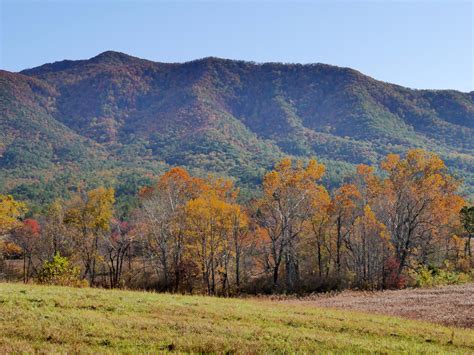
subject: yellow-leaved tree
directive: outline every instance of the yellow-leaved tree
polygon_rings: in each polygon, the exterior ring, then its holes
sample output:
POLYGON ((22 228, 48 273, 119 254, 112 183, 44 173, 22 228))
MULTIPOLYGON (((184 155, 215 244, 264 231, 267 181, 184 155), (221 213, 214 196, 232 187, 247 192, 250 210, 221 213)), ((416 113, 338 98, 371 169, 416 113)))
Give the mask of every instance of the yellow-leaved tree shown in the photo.
POLYGON ((27 210, 26 206, 23 202, 17 201, 10 195, 0 195, 0 235, 6 234, 12 229, 18 226, 20 222, 20 218, 23 217, 27 210))
POLYGON ((179 290, 183 280, 191 270, 183 258, 185 251, 184 235, 186 223, 184 209, 187 202, 197 197, 208 187, 203 179, 193 177, 183 168, 177 167, 170 170, 160 177, 156 185, 142 190, 141 195, 141 204, 137 221, 138 227, 146 247, 147 258, 151 261, 156 273, 160 279, 162 286, 165 290, 171 289, 175 292, 179 290))
POLYGON ((374 210, 386 227, 391 239, 398 264, 398 274, 402 273, 405 268, 412 263, 423 263, 435 253, 439 252, 439 239, 451 234, 452 223, 459 223, 459 212, 466 203, 457 192, 460 183, 450 175, 443 161, 435 154, 419 149, 407 151, 406 158, 402 159, 399 155, 389 154, 381 165, 386 177, 373 184, 375 193, 371 194, 379 201, 374 202, 374 210))
POLYGON ((332 228, 331 217, 330 210, 331 212, 331 199, 329 193, 324 189, 320 189, 319 196, 313 199, 313 213, 310 218, 310 233, 307 233, 312 237, 307 239, 312 255, 312 250, 316 249, 315 253, 318 271, 317 272, 320 279, 325 275, 327 276, 329 272, 329 264, 331 260, 330 244, 330 240, 332 228))
MULTIPOLYGON (((4 255, 17 254, 22 253, 21 247, 3 238, 13 230, 21 226, 22 224, 20 220, 27 211, 26 205, 22 202, 17 201, 10 195, 0 195, 0 261, 3 261, 4 256, 4 255)), ((0 265, 3 269, 3 262, 0 265)))
POLYGON ((385 225, 378 221, 374 213, 369 205, 365 205, 363 209, 363 214, 357 217, 354 222, 353 230, 349 238, 346 239, 346 245, 349 254, 348 261, 349 268, 355 275, 354 286, 367 289, 377 289, 384 286, 384 267, 391 254, 392 246, 385 225))
POLYGON ((248 225, 248 220, 246 215, 235 201, 237 193, 230 180, 208 177, 207 188, 196 198, 189 201, 185 207, 187 245, 188 257, 198 263, 201 272, 203 284, 208 294, 216 294, 218 282, 221 286, 221 293, 228 294, 230 290, 230 269, 231 259, 235 260, 236 279, 239 278, 239 261, 245 231, 248 225))
POLYGON ((360 204, 361 195, 359 190, 355 184, 344 184, 335 191, 330 208, 330 211, 335 230, 335 236, 330 241, 329 249, 332 255, 332 258, 335 265, 336 277, 339 280, 342 270, 344 252, 346 244, 345 242, 352 232, 354 226, 354 222, 358 214, 358 204, 360 204))
POLYGON ((113 207, 115 200, 113 188, 100 187, 86 192, 81 190, 68 202, 64 217, 64 221, 69 227, 73 229, 72 238, 74 246, 78 253, 84 266, 83 275, 87 277, 90 283, 94 285, 96 274, 96 266, 99 259, 99 241, 102 236, 110 230, 110 223, 112 219, 114 211, 113 207))
POLYGON ((315 159, 311 160, 305 165, 303 161, 293 162, 290 158, 285 158, 275 166, 274 170, 265 175, 263 185, 263 195, 255 204, 255 217, 259 226, 265 230, 264 235, 268 236, 269 241, 267 262, 272 274, 274 288, 278 287, 281 266, 284 262, 286 281, 286 289, 292 291, 299 281, 299 268, 298 245, 301 234, 306 229, 312 215, 315 201, 325 195, 325 188, 318 183, 325 171, 324 165, 318 163, 315 159))

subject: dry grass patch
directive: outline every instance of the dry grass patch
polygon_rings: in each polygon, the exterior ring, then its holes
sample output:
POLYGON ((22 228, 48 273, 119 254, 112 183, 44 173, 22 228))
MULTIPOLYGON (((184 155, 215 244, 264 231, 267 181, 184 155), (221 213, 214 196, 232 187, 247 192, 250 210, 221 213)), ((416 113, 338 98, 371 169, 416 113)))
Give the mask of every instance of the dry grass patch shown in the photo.
POLYGON ((285 302, 316 306, 359 311, 403 317, 428 321, 450 326, 474 328, 474 283, 469 284, 445 286, 426 288, 371 292, 353 291, 346 291, 332 295, 316 295, 295 299, 286 299, 285 302))

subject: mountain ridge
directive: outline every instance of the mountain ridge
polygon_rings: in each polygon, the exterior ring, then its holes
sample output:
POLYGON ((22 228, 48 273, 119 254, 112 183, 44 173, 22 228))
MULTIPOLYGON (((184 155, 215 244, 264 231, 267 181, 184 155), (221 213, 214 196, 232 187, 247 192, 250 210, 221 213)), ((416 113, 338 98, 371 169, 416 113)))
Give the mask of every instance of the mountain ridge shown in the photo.
POLYGON ((164 65, 181 65, 196 62, 216 60, 216 61, 241 63, 259 66, 270 65, 293 66, 302 66, 311 67, 318 66, 345 69, 349 71, 363 76, 384 84, 389 84, 393 86, 416 91, 429 91, 434 92, 445 91, 458 92, 458 93, 474 95, 474 90, 470 91, 465 91, 447 88, 445 89, 425 89, 413 88, 399 84, 393 83, 379 79, 377 79, 358 70, 350 67, 318 62, 305 63, 291 62, 281 62, 277 61, 273 62, 261 62, 249 60, 237 59, 233 59, 215 56, 208 56, 180 62, 165 62, 145 59, 127 54, 123 52, 112 50, 107 50, 87 59, 67 59, 43 64, 35 67, 23 69, 17 72, 8 72, 15 73, 19 73, 29 75, 38 69, 68 63, 78 63, 76 64, 91 62, 100 63, 105 57, 105 61, 110 63, 110 58, 116 58, 118 62, 122 62, 123 65, 128 61, 130 65, 133 60, 164 65))
MULTIPOLYGON (((50 63, 16 73, 0 72, 2 87, 0 94, 4 147, 0 147, 0 182, 14 190, 18 187, 6 177, 8 171, 16 171, 25 165, 4 158, 21 154, 26 148, 11 139, 18 136, 32 145, 50 144, 49 153, 43 157, 44 166, 75 162, 42 127, 40 140, 31 139, 32 133, 25 124, 23 133, 13 129, 15 122, 28 122, 40 125, 53 125, 58 136, 76 134, 74 152, 84 158, 94 156, 92 165, 101 171, 101 179, 110 170, 128 171, 134 174, 159 173, 165 166, 180 165, 199 171, 230 175, 243 185, 254 186, 267 168, 284 155, 299 157, 318 156, 332 168, 327 178, 336 185, 359 163, 376 164, 389 152, 402 153, 409 148, 423 148, 440 153, 455 174, 465 178, 468 194, 474 187, 474 92, 466 93, 454 90, 418 90, 376 80, 353 69, 322 64, 257 63, 209 57, 182 63, 159 63, 107 50, 91 59, 50 63), (33 88, 17 95, 20 86, 33 88), (12 144, 19 149, 11 152, 12 144)), ((31 171, 37 169, 32 158, 31 171)))

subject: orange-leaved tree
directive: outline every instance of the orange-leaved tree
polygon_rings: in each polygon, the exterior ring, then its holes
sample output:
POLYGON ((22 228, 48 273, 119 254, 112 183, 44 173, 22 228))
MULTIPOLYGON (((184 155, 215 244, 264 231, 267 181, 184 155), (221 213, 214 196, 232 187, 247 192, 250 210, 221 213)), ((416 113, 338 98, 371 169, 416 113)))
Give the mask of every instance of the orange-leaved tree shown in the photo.
POLYGON ((452 233, 451 227, 453 223, 459 223, 458 214, 465 202, 457 192, 460 183, 450 175, 443 161, 435 154, 419 149, 407 151, 406 157, 402 159, 399 155, 389 154, 380 165, 386 176, 380 179, 377 191, 378 199, 375 209, 376 213, 387 228, 398 264, 398 275, 411 263, 424 263, 438 251, 440 244, 435 245, 440 238, 452 233))

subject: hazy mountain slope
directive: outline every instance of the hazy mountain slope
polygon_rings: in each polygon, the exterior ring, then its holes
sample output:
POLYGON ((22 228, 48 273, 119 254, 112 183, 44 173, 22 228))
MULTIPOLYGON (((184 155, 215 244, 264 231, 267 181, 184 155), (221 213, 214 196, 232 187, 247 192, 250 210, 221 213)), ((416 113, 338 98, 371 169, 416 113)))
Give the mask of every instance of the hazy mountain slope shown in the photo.
MULTIPOLYGON (((155 171, 169 165, 183 165, 201 171, 213 171, 233 176, 242 182, 252 184, 258 181, 264 170, 284 154, 307 157, 315 154, 331 166, 329 180, 333 182, 340 181, 354 163, 377 163, 387 152, 401 152, 411 147, 421 147, 439 152, 446 160, 455 173, 465 178, 470 189, 474 184, 474 94, 452 91, 413 90, 375 80, 351 69, 320 64, 306 65, 271 63, 263 64, 210 58, 179 64, 156 63, 115 52, 105 52, 89 60, 59 62, 24 71, 20 74, 2 72, 0 94, 2 110, 3 151, 11 150, 17 126, 29 121, 22 112, 27 112, 33 125, 23 124, 20 137, 30 137, 39 127, 53 135, 30 141, 41 164, 72 161, 71 155, 56 153, 61 151, 53 132, 68 137, 67 142, 74 142, 74 151, 83 154, 107 152, 109 169, 155 171)), ((0 167, 8 170, 11 166, 3 153, 0 167)))

